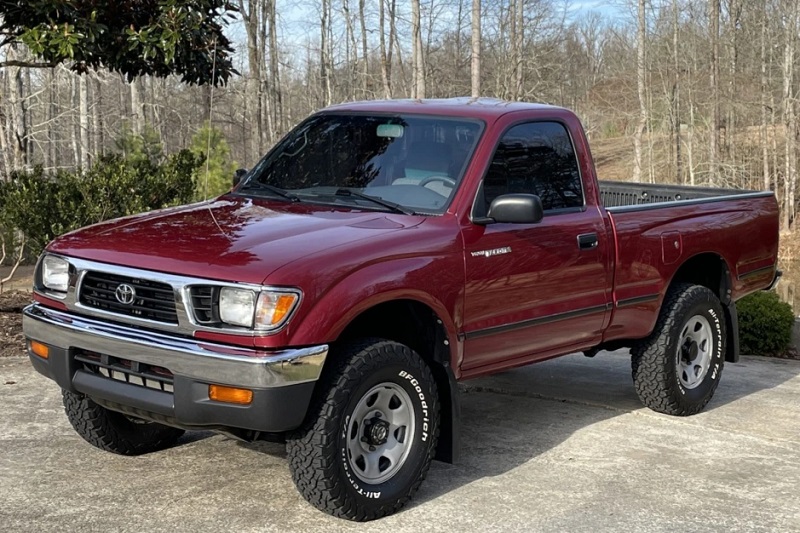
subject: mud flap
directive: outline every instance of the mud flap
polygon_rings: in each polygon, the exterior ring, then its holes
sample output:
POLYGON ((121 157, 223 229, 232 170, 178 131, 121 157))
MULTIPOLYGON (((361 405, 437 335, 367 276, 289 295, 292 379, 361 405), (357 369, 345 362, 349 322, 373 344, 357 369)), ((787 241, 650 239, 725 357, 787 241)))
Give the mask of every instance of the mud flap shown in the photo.
POLYGON ((740 355, 738 321, 738 316, 735 302, 730 301, 725 308, 726 325, 727 335, 727 348, 725 356, 725 361, 735 363, 739 361, 740 355))
POLYGON ((450 365, 446 363, 441 365, 434 365, 432 369, 440 391, 441 410, 440 415, 440 432, 435 459, 447 463, 454 464, 459 460, 461 448, 460 443, 460 400, 458 384, 450 365))

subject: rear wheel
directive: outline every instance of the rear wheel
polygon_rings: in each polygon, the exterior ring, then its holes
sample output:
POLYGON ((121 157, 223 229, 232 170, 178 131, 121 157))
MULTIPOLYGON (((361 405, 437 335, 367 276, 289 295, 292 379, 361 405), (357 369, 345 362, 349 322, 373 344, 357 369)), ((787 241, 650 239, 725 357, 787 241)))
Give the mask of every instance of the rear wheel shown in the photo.
POLYGON ((425 362, 409 348, 395 342, 371 339, 339 347, 338 364, 324 373, 318 394, 310 410, 306 423, 286 441, 293 479, 300 493, 315 507, 335 516, 360 521, 376 519, 397 511, 411 498, 425 478, 435 451, 438 436, 439 406, 435 381, 425 362))
POLYGON ((184 430, 138 419, 101 407, 86 396, 62 390, 64 408, 71 425, 82 438, 94 446, 103 450, 124 455, 139 455, 165 449, 172 446, 184 434, 184 430))
POLYGON ((632 370, 634 383, 638 396, 647 407, 665 414, 685 416, 699 413, 711 399, 718 385, 724 362, 726 335, 724 311, 719 300, 713 292, 706 287, 688 284, 678 284, 668 291, 655 328, 651 336, 632 348, 632 370))

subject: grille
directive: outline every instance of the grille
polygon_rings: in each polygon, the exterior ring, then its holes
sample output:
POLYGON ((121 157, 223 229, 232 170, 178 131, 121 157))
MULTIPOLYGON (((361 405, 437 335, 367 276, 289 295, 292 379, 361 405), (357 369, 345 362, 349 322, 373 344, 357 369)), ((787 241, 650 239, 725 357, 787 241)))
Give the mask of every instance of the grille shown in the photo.
POLYGON ((94 272, 89 271, 84 277, 81 286, 80 302, 86 306, 124 315, 166 323, 178 324, 174 294, 172 287, 168 284, 113 274, 94 272), (119 302, 115 293, 117 287, 122 284, 127 284, 135 290, 135 297, 132 303, 126 304, 119 302))
POLYGON ((83 364, 85 370, 111 379, 164 392, 173 393, 173 375, 168 369, 161 367, 88 351, 80 351, 75 354, 75 360, 83 364))
POLYGON ((195 321, 200 324, 207 325, 216 325, 221 324, 219 313, 219 287, 211 286, 194 286, 190 288, 191 300, 195 321))

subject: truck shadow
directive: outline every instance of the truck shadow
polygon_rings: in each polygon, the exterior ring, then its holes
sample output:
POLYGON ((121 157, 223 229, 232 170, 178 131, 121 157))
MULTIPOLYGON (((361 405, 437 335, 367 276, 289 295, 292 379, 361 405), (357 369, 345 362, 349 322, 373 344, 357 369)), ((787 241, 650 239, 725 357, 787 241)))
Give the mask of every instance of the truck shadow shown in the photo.
MULTIPOLYGON (((574 355, 462 383, 462 451, 460 459, 456 465, 434 462, 427 479, 410 506, 418 505, 482 478, 499 476, 551 452, 560 457, 557 447, 577 433, 590 429, 594 425, 638 410, 647 415, 652 412, 642 406, 632 385, 628 351, 602 353, 594 360, 574 355)), ((800 375, 800 362, 752 358, 743 358, 741 363, 726 365, 721 382, 714 397, 706 408, 703 422, 697 419, 699 425, 712 424, 723 428, 731 416, 739 412, 736 402, 746 397, 778 386, 800 375)), ((642 416, 641 425, 647 431, 648 419, 642 416)), ((668 415, 651 414, 672 421, 668 415)), ((613 455, 615 450, 607 450, 608 455, 613 455)))
MULTIPOLYGON (((548 454, 554 454, 555 460, 570 460, 558 451, 560 445, 578 433, 590 430, 596 424, 637 411, 667 420, 673 417, 652 413, 642 406, 635 392, 631 379, 629 354, 624 349, 613 353, 603 352, 592 360, 576 354, 466 382, 461 385, 462 419, 461 439, 462 449, 460 460, 454 465, 434 461, 425 483, 408 507, 417 506, 480 479, 499 476, 548 454)), ((800 375, 800 362, 769 359, 743 358, 741 363, 726 365, 721 382, 714 397, 696 423, 703 426, 708 423, 724 428, 731 417, 759 416, 749 409, 739 409, 736 402, 751 395, 776 387, 800 375)), ((279 458, 286 458, 284 444, 266 442, 238 443, 247 449, 279 458)), ((640 423, 645 432, 651 423, 643 416, 640 423)), ((614 449, 602 451, 610 456, 615 454, 614 449)))

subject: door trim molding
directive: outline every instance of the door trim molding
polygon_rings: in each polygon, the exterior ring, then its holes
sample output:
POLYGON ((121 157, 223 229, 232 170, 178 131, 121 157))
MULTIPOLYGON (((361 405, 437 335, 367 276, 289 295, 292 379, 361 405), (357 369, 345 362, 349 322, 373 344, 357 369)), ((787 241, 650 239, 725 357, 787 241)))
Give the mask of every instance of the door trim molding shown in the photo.
POLYGON ((579 317, 607 311, 611 308, 612 304, 608 303, 603 305, 589 307, 567 312, 549 315, 542 317, 515 322, 467 332, 462 332, 459 336, 461 340, 468 340, 501 333, 513 330, 579 317))

